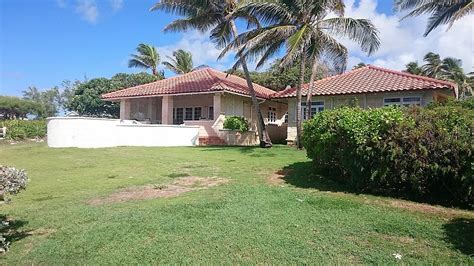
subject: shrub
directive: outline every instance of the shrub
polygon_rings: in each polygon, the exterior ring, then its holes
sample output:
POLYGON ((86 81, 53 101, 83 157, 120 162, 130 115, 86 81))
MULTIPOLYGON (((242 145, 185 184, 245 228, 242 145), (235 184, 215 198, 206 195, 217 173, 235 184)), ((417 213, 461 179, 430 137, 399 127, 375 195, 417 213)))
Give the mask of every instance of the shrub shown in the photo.
POLYGON ((427 108, 385 108, 364 110, 359 108, 343 108, 320 113, 304 125, 303 143, 308 155, 319 170, 334 173, 352 185, 356 190, 377 193, 451 205, 474 206, 474 171, 472 131, 474 127, 474 111, 458 105, 454 106, 446 105, 427 108))
POLYGON ((226 119, 224 122, 223 126, 225 129, 236 130, 240 131, 241 132, 245 132, 249 130, 249 124, 247 120, 243 117, 237 116, 228 116, 230 117, 226 117, 226 119))
MULTIPOLYGON (((6 203, 10 200, 8 196, 15 194, 17 194, 22 190, 26 189, 28 178, 24 170, 19 170, 15 168, 11 167, 6 167, 0 166, 0 203, 6 203)), ((0 218, 0 253, 4 253, 8 250, 10 243, 7 239, 8 235, 7 229, 9 228, 10 222, 6 220, 6 217, 2 215, 0 218)))
POLYGON ((0 122, 0 127, 7 127, 6 136, 7 139, 16 140, 20 140, 36 138, 41 138, 45 137, 47 132, 46 121, 44 120, 5 120, 0 122))

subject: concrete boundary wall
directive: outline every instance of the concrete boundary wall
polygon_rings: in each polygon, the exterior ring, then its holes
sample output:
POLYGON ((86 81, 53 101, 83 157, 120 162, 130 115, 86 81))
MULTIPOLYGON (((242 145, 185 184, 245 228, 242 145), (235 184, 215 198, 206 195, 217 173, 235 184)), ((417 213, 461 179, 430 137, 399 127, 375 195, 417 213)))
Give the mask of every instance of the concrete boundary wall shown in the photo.
POLYGON ((110 119, 79 117, 53 117, 47 119, 47 138, 48 146, 58 148, 64 147, 95 148, 126 146, 193 146, 198 144, 199 126, 164 125, 148 124, 136 124, 132 121, 123 121, 116 119, 110 119))

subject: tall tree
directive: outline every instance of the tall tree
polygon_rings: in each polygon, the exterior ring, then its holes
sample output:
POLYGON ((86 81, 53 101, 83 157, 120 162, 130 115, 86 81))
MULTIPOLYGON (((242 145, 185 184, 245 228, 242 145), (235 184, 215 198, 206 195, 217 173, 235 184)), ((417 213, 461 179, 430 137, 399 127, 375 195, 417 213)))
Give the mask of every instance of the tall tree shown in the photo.
POLYGON ((203 65, 196 67, 194 67, 193 61, 191 53, 182 49, 180 49, 173 52, 173 56, 168 56, 166 57, 170 60, 169 61, 165 61, 161 63, 164 65, 170 70, 176 74, 183 74, 191 72, 200 68, 206 67, 203 65))
POLYGON ((443 66, 443 62, 439 54, 433 53, 434 52, 430 52, 425 55, 424 60, 425 63, 422 67, 423 74, 426 76, 434 78, 441 78, 443 66))
MULTIPOLYGON (((215 42, 218 47, 223 48, 233 39, 239 34, 235 22, 238 9, 247 1, 243 0, 209 0, 205 1, 195 0, 163 0, 151 7, 151 11, 159 10, 186 17, 182 19, 177 19, 165 27, 165 31, 172 32, 186 31, 192 29, 196 29, 202 32, 210 31, 210 39, 215 42)), ((252 102, 257 114, 257 125, 260 142, 260 147, 271 147, 272 144, 265 125, 253 84, 251 79, 245 56, 240 56, 238 60, 244 72, 252 102)), ((255 18, 244 13, 239 13, 238 16, 246 21, 249 27, 259 25, 255 18)))
POLYGON ((417 62, 411 62, 407 64, 405 72, 418 75, 426 76, 439 79, 450 81, 458 85, 459 96, 462 100, 473 95, 473 80, 468 74, 466 75, 462 67, 462 61, 459 59, 448 57, 442 59, 439 54, 430 52, 425 55, 424 60, 425 64, 418 66, 417 62))
POLYGON ((448 24, 448 30, 453 25, 455 21, 474 12, 474 0, 396 0, 395 3, 396 8, 401 11, 406 10, 411 10, 409 14, 403 18, 422 15, 430 15, 425 33, 424 34, 425 37, 436 28, 444 24, 448 24))
POLYGON ((136 49, 137 54, 130 54, 131 58, 128 63, 129 67, 134 67, 146 69, 151 69, 153 75, 158 76, 157 67, 159 65, 160 59, 158 52, 154 46, 148 44, 140 43, 136 49))
POLYGON ((120 107, 118 103, 108 101, 104 101, 100 98, 102 94, 125 88, 131 87, 156 81, 161 78, 147 73, 130 74, 120 73, 115 75, 111 79, 103 78, 92 79, 81 83, 73 89, 73 95, 67 107, 68 110, 77 112, 82 115, 101 117, 118 117, 120 107))
POLYGON ((58 87, 54 87, 50 89, 42 91, 38 90, 35 86, 29 86, 23 93, 23 99, 35 102, 41 107, 35 115, 39 118, 44 118, 49 117, 56 116, 61 108, 62 99, 61 94, 58 87))
POLYGON ((450 57, 448 57, 443 59, 442 64, 442 68, 440 76, 443 79, 451 81, 458 85, 459 96, 462 100, 472 95, 472 85, 469 76, 465 74, 462 65, 462 60, 450 57))
POLYGON ((344 9, 344 4, 342 0, 321 0, 297 1, 282 0, 278 1, 259 1, 248 4, 240 9, 242 13, 254 16, 267 25, 266 27, 258 28, 242 34, 235 39, 224 51, 224 53, 233 48, 239 48, 238 54, 246 57, 255 58, 260 57, 257 66, 261 66, 272 56, 278 53, 281 47, 286 46, 286 52, 279 66, 285 68, 292 65, 297 61, 301 62, 300 69, 300 77, 297 88, 297 111, 296 115, 297 129, 297 145, 301 149, 301 122, 301 91, 304 81, 306 61, 310 61, 312 65, 312 73, 307 100, 310 109, 311 97, 316 73, 322 57, 333 64, 335 68, 341 70, 345 68, 347 60, 347 49, 335 37, 346 37, 357 42, 363 50, 370 54, 377 49, 380 43, 375 26, 368 20, 343 17, 344 9), (326 18, 329 13, 336 13, 338 17, 326 18))
POLYGON ((406 64, 406 68, 405 72, 416 75, 421 75, 423 74, 423 70, 422 69, 418 64, 418 62, 414 62, 416 61, 412 62, 408 62, 410 63, 406 64))

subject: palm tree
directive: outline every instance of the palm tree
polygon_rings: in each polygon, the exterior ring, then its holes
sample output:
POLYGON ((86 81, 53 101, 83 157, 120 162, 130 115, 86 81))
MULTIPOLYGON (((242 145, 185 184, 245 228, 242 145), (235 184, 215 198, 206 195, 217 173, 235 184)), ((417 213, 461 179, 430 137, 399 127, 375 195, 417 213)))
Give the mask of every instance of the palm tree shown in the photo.
MULTIPOLYGON (((244 18, 249 26, 255 26, 259 25, 257 20, 253 17, 243 13, 234 16, 240 5, 245 4, 246 0, 209 0, 205 1, 195 0, 162 0, 151 8, 151 11, 160 10, 186 17, 182 19, 178 19, 167 25, 164 30, 170 32, 179 32, 194 29, 204 32, 210 31, 210 38, 218 47, 223 48, 230 41, 238 35, 237 28, 235 22, 236 17, 244 18)), ((245 57, 239 56, 239 62, 243 69, 254 108, 257 114, 257 125, 260 142, 260 147, 272 147, 271 141, 266 128, 253 85, 247 65, 245 57)))
POLYGON ((443 79, 454 82, 458 85, 459 95, 461 99, 465 99, 468 95, 472 95, 472 88, 470 82, 469 76, 465 74, 462 65, 462 61, 459 59, 448 57, 443 59, 442 64, 440 77, 443 79))
POLYGON ((424 59, 423 59, 425 63, 422 67, 422 69, 423 75, 434 78, 441 78, 442 71, 443 67, 443 62, 439 54, 433 53, 434 52, 430 52, 425 55, 424 59))
POLYGON ((166 61, 162 62, 163 66, 164 65, 173 72, 177 74, 183 74, 188 73, 201 68, 205 67, 207 67, 203 65, 196 67, 194 67, 193 62, 192 55, 191 53, 181 49, 178 50, 173 52, 173 57, 167 56, 170 62, 166 61))
POLYGON ((416 75, 423 75, 423 73, 422 69, 418 64, 418 62, 412 61, 414 62, 409 62, 406 66, 406 70, 403 72, 405 72, 416 75))
POLYGON ((136 49, 137 54, 131 54, 131 59, 129 59, 128 66, 130 67, 134 67, 147 69, 151 69, 153 75, 157 76, 159 74, 157 71, 157 67, 160 61, 159 55, 155 47, 151 45, 140 43, 136 49))
POLYGON ((352 70, 353 70, 365 67, 368 66, 363 62, 361 62, 359 63, 352 68, 352 70))
MULTIPOLYGON (((450 81, 456 83, 458 87, 459 93, 459 97, 462 99, 472 95, 473 86, 472 85, 472 80, 469 76, 464 73, 462 66, 462 61, 459 59, 448 57, 441 59, 440 55, 430 52, 425 55, 424 59, 425 63, 423 66, 417 68, 417 70, 421 69, 421 73, 417 74, 435 78, 450 81)), ((407 72, 415 74, 409 68, 414 62, 407 64, 407 72)))
POLYGON ((398 10, 413 10, 408 15, 403 18, 427 14, 432 16, 428 20, 428 24, 424 35, 425 37, 434 29, 443 24, 448 24, 448 30, 453 25, 455 21, 467 15, 471 14, 474 10, 474 1, 470 0, 396 0, 395 5, 398 10))
POLYGON ((346 37, 357 42, 363 50, 370 54, 376 50, 380 44, 377 32, 374 26, 369 20, 348 18, 342 17, 344 12, 344 4, 342 0, 300 0, 296 1, 283 0, 279 1, 260 1, 248 4, 241 8, 240 12, 253 16, 269 26, 252 30, 237 37, 223 52, 224 53, 231 49, 239 48, 238 54, 250 58, 260 57, 256 67, 261 66, 272 56, 279 52, 280 48, 286 45, 286 55, 281 59, 280 67, 285 68, 299 61, 300 65, 300 79, 296 90, 297 100, 297 145, 301 149, 301 91, 304 80, 306 61, 310 60, 312 64, 312 72, 307 99, 307 112, 311 105, 311 96, 318 67, 323 57, 333 64, 336 69, 345 69, 348 53, 346 47, 339 42, 335 37, 346 37), (331 12, 336 13, 339 17, 325 18, 331 12))

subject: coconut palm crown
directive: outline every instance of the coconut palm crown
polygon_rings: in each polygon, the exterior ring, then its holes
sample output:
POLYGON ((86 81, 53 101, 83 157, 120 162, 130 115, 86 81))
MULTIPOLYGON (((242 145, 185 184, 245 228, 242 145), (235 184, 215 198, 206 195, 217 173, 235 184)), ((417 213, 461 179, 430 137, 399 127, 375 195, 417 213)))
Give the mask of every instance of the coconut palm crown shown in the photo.
POLYGON ((176 74, 183 74, 188 73, 201 68, 206 67, 205 65, 201 65, 197 67, 194 67, 193 61, 191 53, 182 49, 180 49, 173 52, 173 56, 167 56, 167 57, 169 61, 163 61, 162 64, 170 70, 176 74))
POLYGON ((129 59, 128 66, 130 67, 134 67, 147 69, 151 69, 153 75, 158 75, 157 69, 158 63, 159 65, 160 59, 159 54, 154 46, 148 44, 140 43, 136 49, 137 54, 131 54, 131 59, 129 59))

